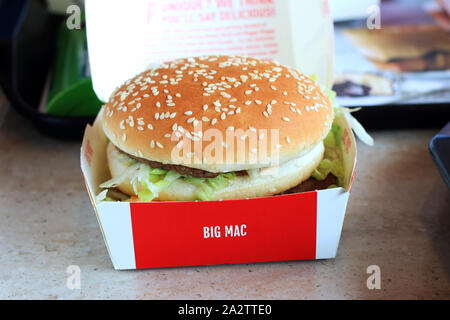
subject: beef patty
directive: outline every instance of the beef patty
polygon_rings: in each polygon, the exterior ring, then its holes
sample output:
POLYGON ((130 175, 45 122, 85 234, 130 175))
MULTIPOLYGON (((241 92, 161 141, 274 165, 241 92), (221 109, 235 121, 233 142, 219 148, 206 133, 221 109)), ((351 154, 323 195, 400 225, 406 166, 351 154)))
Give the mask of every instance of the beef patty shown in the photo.
MULTIPOLYGON (((131 155, 117 148, 118 151, 126 155, 131 158, 136 160, 148 164, 152 168, 160 168, 168 171, 173 170, 179 173, 179 174, 202 178, 212 178, 216 177, 222 173, 217 173, 209 172, 204 170, 192 168, 180 165, 164 164, 159 162, 141 158, 131 155)), ((241 171, 233 171, 237 176, 248 175, 247 171, 243 170, 241 171)))
POLYGON ((327 176, 324 180, 320 181, 315 179, 311 177, 303 182, 292 188, 287 190, 280 194, 289 194, 305 192, 317 190, 326 189, 331 185, 336 185, 337 183, 337 178, 331 173, 327 175, 327 176))

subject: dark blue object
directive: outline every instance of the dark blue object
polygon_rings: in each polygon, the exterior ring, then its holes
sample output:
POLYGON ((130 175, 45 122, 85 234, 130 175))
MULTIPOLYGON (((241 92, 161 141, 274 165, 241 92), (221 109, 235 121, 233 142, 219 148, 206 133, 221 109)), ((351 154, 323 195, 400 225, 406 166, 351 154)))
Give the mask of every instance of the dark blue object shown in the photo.
POLYGON ((46 133, 62 139, 81 139, 86 125, 93 122, 94 117, 74 117, 54 116, 42 113, 38 109, 45 83, 54 60, 57 31, 65 16, 54 15, 49 12, 45 1, 31 0, 0 0, 0 84, 12 107, 24 116, 32 120, 37 127, 46 133))
POLYGON ((449 188, 450 188, 450 121, 438 134, 434 136, 430 142, 429 147, 430 152, 436 164, 441 175, 449 188))

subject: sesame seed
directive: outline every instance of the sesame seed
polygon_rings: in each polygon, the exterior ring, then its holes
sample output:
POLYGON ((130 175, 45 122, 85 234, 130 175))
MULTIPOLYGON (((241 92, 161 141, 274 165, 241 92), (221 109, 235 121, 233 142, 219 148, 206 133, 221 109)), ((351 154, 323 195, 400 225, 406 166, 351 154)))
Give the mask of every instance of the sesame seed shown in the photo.
POLYGON ((286 140, 288 144, 291 142, 290 138, 288 137, 290 136, 286 136, 286 140))
POLYGON ((247 95, 249 95, 254 91, 250 90, 246 90, 245 93, 247 95))
POLYGON ((259 106, 260 105, 263 103, 259 100, 255 100, 255 104, 256 102, 259 106))
POLYGON ((203 107, 203 109, 205 112, 208 108, 208 106, 206 103, 203 107))
POLYGON ((249 100, 244 103, 247 105, 249 105, 253 102, 249 100))
POLYGON ((215 117, 211 122, 212 125, 215 125, 217 123, 217 119, 215 117))
POLYGON ((283 117, 282 120, 288 122, 291 120, 287 117, 283 117))
POLYGON ((133 127, 134 125, 134 121, 132 117, 133 116, 129 116, 127 120, 128 124, 129 122, 130 127, 133 127))
POLYGON ((156 142, 156 144, 159 148, 163 149, 164 147, 160 142, 156 142))
POLYGON ((164 135, 164 137, 169 138, 171 137, 171 134, 168 133, 164 135))
POLYGON ((186 115, 192 115, 192 111, 187 111, 183 113, 186 115))

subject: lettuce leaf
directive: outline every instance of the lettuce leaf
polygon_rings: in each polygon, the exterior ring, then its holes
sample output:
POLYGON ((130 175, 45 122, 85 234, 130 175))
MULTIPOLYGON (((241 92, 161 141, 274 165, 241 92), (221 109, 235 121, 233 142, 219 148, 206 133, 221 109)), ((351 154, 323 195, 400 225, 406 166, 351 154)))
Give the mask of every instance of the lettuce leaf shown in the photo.
MULTIPOLYGON (((335 187, 343 185, 344 173, 343 157, 341 148, 342 144, 343 128, 337 124, 333 123, 330 131, 323 141, 324 143, 325 150, 323 159, 315 170, 312 175, 313 178, 320 181, 324 180, 330 173, 337 177, 337 186, 332 184, 329 188, 335 187)), ((369 145, 373 145, 373 139, 365 130, 361 124, 351 115, 351 113, 360 109, 350 109, 339 106, 336 101, 336 92, 322 87, 322 89, 328 97, 333 108, 335 118, 341 115, 346 117, 356 135, 360 140, 369 145)), ((312 76, 313 81, 317 79, 317 77, 312 76)))
POLYGON ((344 177, 344 173, 343 156, 341 147, 342 131, 343 131, 341 127, 333 123, 332 128, 327 136, 324 140, 324 144, 325 148, 324 157, 312 174, 313 178, 320 181, 324 180, 330 173, 337 177, 338 181, 338 186, 342 186, 342 182, 344 177))
POLYGON ((109 189, 114 188, 118 186, 125 181, 129 179, 137 196, 137 201, 146 202, 152 201, 159 196, 159 193, 168 187, 172 183, 178 179, 182 179, 186 182, 196 186, 196 198, 199 200, 214 200, 214 192, 224 189, 229 185, 229 180, 235 179, 236 176, 234 172, 221 174, 213 178, 198 178, 190 176, 182 175, 175 171, 171 170, 170 171, 159 168, 152 168, 144 163, 133 163, 120 175, 113 178, 101 184, 100 187, 104 189, 96 197, 96 202, 107 201, 115 201, 106 195, 109 189))
POLYGON ((187 182, 196 186, 197 187, 196 194, 197 199, 203 201, 210 200, 214 200, 214 193, 225 188, 229 186, 229 180, 234 180, 236 177, 236 173, 232 172, 221 174, 213 178, 200 178, 187 176, 183 176, 183 179, 187 182))

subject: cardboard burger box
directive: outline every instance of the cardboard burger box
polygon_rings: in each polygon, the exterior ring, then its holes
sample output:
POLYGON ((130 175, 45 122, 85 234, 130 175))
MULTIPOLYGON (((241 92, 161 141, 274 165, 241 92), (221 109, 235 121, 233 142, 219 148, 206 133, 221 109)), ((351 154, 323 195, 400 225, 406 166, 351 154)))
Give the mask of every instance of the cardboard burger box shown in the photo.
MULTIPOLYGON (((93 125, 86 128, 81 149, 81 167, 89 195, 111 259, 115 269, 131 269, 294 260, 308 260, 334 258, 336 254, 356 165, 356 145, 350 124, 343 114, 334 120, 343 129, 342 142, 343 159, 345 172, 343 187, 293 194, 251 199, 212 201, 173 202, 165 201, 141 202, 96 202, 96 195, 101 191, 99 185, 110 178, 106 155, 107 139, 102 129, 102 110, 93 125)), ((89 52, 94 88, 101 99, 107 100, 114 88, 150 64, 162 60, 157 54, 138 57, 119 48, 115 53, 111 41, 118 47, 115 32, 117 28, 109 29, 106 20, 117 22, 113 15, 120 15, 125 21, 120 30, 127 29, 132 35, 137 25, 161 21, 161 15, 167 14, 160 1, 144 0, 135 8, 129 7, 126 14, 121 11, 123 4, 110 2, 86 0, 86 9, 89 52), (126 24, 127 19, 134 20, 130 26, 126 24), (118 73, 110 72, 112 64, 118 73), (147 15, 139 14, 146 8, 147 15), (103 23, 103 34, 100 27, 103 23)), ((309 13, 303 16, 303 29, 320 30, 314 45, 317 53, 331 65, 333 56, 327 27, 323 27, 324 15, 330 15, 323 7, 324 1, 316 7, 309 1, 295 1, 295 6, 302 2, 309 13)), ((291 3, 291 1, 257 1, 255 5, 265 7, 271 14, 257 18, 273 27, 277 35, 281 35, 285 24, 274 23, 280 20, 279 13, 286 9, 281 3, 291 3)), ((281 59, 276 55, 267 58, 276 59, 285 64, 294 64, 302 71, 301 65, 308 65, 308 73, 317 73, 321 82, 331 85, 331 70, 324 70, 322 62, 310 60, 308 64, 306 58, 296 54, 295 62, 281 59)), ((295 47, 308 47, 311 43, 309 33, 305 42, 274 38, 280 51, 284 51, 286 56, 294 56, 295 47)), ((234 23, 243 26, 250 22, 237 19, 233 22, 209 21, 208 26, 217 28, 230 27, 234 23)), ((225 11, 217 6, 208 10, 220 17, 222 12, 238 11, 242 9, 236 2, 230 1, 236 6, 225 11)), ((133 48, 154 42, 154 38, 140 34, 133 48)), ((193 10, 205 14, 202 0, 189 2, 193 10)), ((199 54, 210 54, 213 49, 200 47, 199 54)), ((181 1, 163 1, 175 5, 181 5, 181 1)), ((234 54, 246 54, 238 50, 234 54)), ((297 35, 301 40, 303 32, 297 35)))

